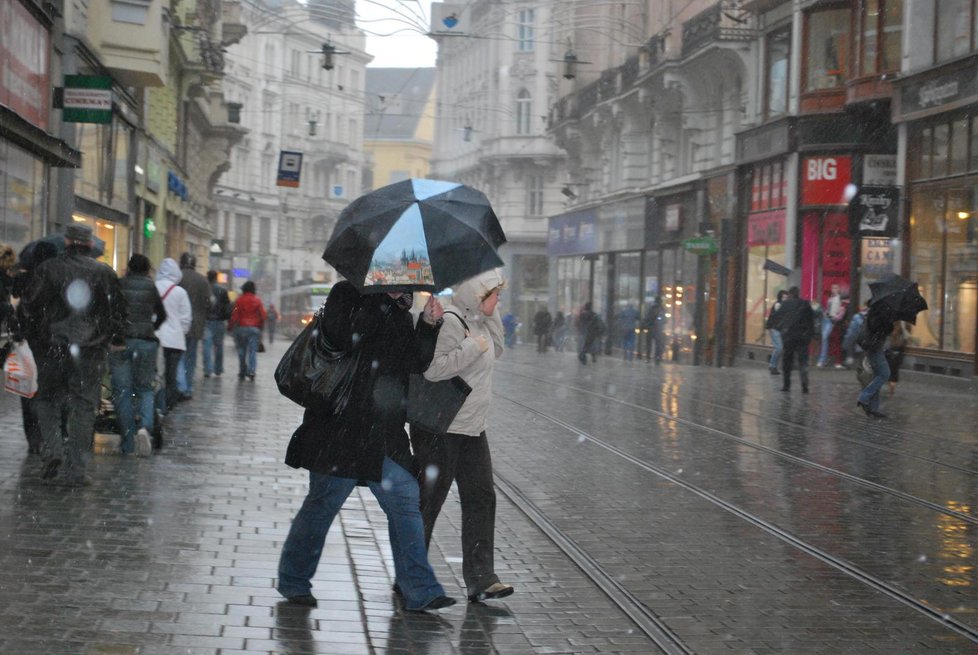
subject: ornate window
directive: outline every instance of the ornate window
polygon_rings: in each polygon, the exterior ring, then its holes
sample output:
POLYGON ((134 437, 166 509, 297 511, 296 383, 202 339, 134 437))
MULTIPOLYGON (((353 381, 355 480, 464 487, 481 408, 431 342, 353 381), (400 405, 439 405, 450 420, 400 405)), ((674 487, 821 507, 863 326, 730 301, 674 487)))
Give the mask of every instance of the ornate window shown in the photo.
POLYGON ((848 78, 848 61, 850 50, 850 8, 840 7, 813 11, 807 15, 807 30, 805 91, 812 91, 836 89, 843 87, 848 78))
POLYGON ((865 76, 897 71, 900 69, 903 15, 903 0, 861 0, 858 18, 861 51, 858 55, 857 61, 858 69, 857 74, 865 76))
POLYGON ((535 9, 521 9, 517 15, 517 36, 518 50, 522 52, 529 52, 534 50, 534 31, 535 9))
POLYGON ((532 99, 530 93, 525 89, 521 89, 518 93, 516 103, 516 135, 529 135, 531 132, 532 99))

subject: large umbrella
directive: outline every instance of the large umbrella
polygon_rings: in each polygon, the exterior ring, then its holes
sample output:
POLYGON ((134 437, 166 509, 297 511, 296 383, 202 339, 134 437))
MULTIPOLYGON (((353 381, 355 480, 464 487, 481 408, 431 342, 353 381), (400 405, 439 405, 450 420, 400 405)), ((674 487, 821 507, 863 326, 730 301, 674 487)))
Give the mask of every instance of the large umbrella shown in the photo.
POLYGON ((891 272, 880 280, 869 284, 872 294, 868 303, 870 307, 886 308, 892 311, 895 320, 902 320, 915 324, 917 314, 929 308, 926 301, 919 292, 918 284, 891 272))
POLYGON ((363 292, 397 291, 405 289, 439 291, 480 273, 504 265, 495 250, 507 240, 486 196, 473 188, 458 183, 436 180, 410 179, 383 187, 358 198, 343 210, 323 255, 323 259, 363 292))
MULTIPOLYGON (((22 250, 18 258, 18 264, 27 269, 32 269, 35 263, 34 258, 34 251, 39 243, 44 243, 51 244, 59 254, 65 251, 65 238, 64 233, 53 233, 27 244, 22 250)), ((105 246, 105 241, 93 235, 93 242, 91 252, 91 257, 96 258, 100 257, 104 254, 105 246)))

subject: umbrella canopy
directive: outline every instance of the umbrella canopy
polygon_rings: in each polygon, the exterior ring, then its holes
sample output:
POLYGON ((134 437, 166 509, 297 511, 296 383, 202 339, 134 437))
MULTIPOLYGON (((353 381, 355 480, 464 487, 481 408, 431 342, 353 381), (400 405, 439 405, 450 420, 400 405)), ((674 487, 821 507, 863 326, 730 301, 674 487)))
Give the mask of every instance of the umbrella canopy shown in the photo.
POLYGON ((480 273, 504 265, 495 250, 507 240, 486 195, 472 188, 458 183, 436 180, 410 179, 383 187, 358 198, 343 210, 322 257, 362 292, 396 291, 405 289, 439 291, 480 273))
MULTIPOLYGON (((48 243, 55 247, 59 254, 65 251, 65 237, 64 233, 53 233, 31 242, 26 245, 21 252, 18 259, 18 263, 26 269, 31 269, 34 265, 34 250, 39 242, 48 243)), ((100 238, 93 236, 93 240, 91 252, 91 257, 96 258, 100 257, 104 254, 105 246, 105 242, 100 238)))
POLYGON ((916 324, 916 314, 927 309, 928 305, 919 292, 917 283, 895 274, 891 273, 880 280, 869 284, 872 294, 868 303, 870 307, 886 308, 894 312, 894 320, 901 320, 916 324))

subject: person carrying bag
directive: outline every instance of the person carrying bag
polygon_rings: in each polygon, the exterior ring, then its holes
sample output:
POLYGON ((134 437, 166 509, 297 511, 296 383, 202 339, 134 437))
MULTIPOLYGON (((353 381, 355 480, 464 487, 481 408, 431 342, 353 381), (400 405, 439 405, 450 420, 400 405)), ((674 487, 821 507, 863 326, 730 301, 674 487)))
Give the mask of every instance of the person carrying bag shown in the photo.
POLYGON ((452 302, 445 314, 457 314, 457 319, 447 316, 439 333, 434 356, 423 377, 434 383, 460 377, 471 389, 444 434, 430 431, 411 423, 411 439, 419 469, 418 480, 421 487, 421 511, 424 522, 426 546, 430 546, 434 525, 453 482, 457 483, 461 502, 462 522, 463 574, 470 602, 503 598, 513 593, 513 587, 501 582, 494 570, 494 528, 496 499, 493 484, 491 457, 486 432, 494 362, 504 351, 504 331, 497 305, 504 280, 498 271, 488 271, 455 286, 452 302))

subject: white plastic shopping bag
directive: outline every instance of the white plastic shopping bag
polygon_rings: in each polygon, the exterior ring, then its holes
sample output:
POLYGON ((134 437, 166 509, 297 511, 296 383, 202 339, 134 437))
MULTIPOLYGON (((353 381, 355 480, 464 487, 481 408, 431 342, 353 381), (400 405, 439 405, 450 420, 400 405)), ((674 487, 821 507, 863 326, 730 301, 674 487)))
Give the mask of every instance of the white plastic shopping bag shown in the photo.
POLYGON ((31 399, 37 393, 38 387, 36 362, 27 341, 14 342, 14 344, 3 365, 6 391, 31 399))

